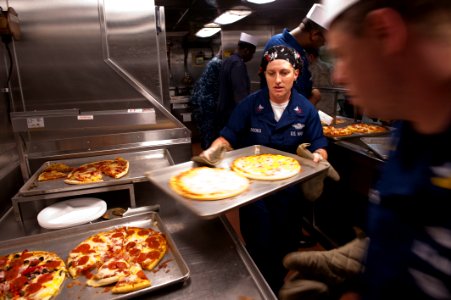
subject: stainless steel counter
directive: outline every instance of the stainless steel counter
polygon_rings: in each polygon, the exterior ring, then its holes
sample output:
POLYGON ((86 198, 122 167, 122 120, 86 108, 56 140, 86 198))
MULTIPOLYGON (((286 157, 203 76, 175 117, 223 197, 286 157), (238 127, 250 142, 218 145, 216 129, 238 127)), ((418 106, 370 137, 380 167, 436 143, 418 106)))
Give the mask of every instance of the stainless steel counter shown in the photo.
MULTIPOLYGON (((221 217, 209 220, 200 219, 182 205, 169 198, 149 182, 141 182, 135 184, 136 201, 138 206, 160 203, 160 210, 159 214, 190 270, 190 278, 182 284, 172 286, 146 294, 142 299, 236 299, 277 299, 274 295, 256 267, 225 217, 221 217)), ((11 209, 0 221, 1 234, 0 240, 6 240, 50 231, 39 227, 35 218, 25 219, 23 225, 15 220, 11 209)), ((123 205, 128 206, 128 200, 124 199, 123 205)))

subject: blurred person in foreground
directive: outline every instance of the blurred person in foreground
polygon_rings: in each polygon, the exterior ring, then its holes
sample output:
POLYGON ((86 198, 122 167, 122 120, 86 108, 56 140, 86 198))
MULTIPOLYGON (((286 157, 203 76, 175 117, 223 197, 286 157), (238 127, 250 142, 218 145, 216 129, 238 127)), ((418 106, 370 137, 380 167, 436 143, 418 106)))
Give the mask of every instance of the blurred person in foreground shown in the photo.
MULTIPOLYGON (((220 131, 220 137, 213 142, 212 146, 199 155, 209 159, 220 148, 237 149, 255 145, 262 145, 286 152, 295 153, 299 145, 303 143, 310 143, 309 149, 313 154, 315 162, 327 159, 327 141, 323 134, 318 114, 313 105, 292 87, 302 66, 300 56, 294 49, 283 46, 276 46, 267 50, 262 58, 261 67, 265 74, 269 86, 251 94, 238 104, 225 127, 220 131)), ((283 257, 291 251, 298 249, 302 231, 301 205, 302 201, 301 193, 299 185, 293 185, 240 208, 240 229, 245 242, 246 248, 273 291, 277 294, 287 273, 282 263, 283 257)))
MULTIPOLYGON (((325 40, 324 35, 326 31, 323 24, 324 12, 322 5, 318 4, 314 4, 309 11, 306 16, 298 26, 290 31, 286 27, 282 33, 272 36, 267 42, 263 51, 263 53, 273 46, 282 45, 295 49, 300 55, 303 63, 302 68, 294 86, 296 90, 308 99, 315 105, 318 98, 320 98, 320 93, 318 89, 313 89, 312 75, 309 70, 309 63, 305 49, 308 48, 314 48, 318 49, 325 44, 325 40)), ((264 73, 259 71, 261 87, 266 87, 267 85, 264 73)))
MULTIPOLYGON (((330 24, 327 37, 329 50, 335 56, 334 81, 348 89, 350 100, 368 116, 399 121, 393 140, 393 151, 385 165, 380 180, 370 195, 367 232, 370 242, 363 263, 363 273, 358 277, 361 281, 354 286, 355 292, 345 293, 341 299, 390 299, 399 295, 404 299, 451 299, 451 95, 451 0, 330 0, 324 2, 330 24)), ((294 265, 292 256, 287 265, 292 269, 294 265)), ((329 258, 324 256, 329 266, 333 266, 329 258)))

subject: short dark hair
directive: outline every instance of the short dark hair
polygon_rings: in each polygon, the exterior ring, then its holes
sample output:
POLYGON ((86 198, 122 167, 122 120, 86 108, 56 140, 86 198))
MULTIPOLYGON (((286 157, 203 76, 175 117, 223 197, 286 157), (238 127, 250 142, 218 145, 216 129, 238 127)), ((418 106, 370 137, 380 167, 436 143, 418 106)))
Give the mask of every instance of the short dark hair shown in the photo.
POLYGON ((310 19, 305 17, 301 23, 304 27, 304 31, 310 32, 314 30, 325 30, 324 28, 310 19))
POLYGON ((419 24, 423 23, 431 29, 435 26, 443 24, 443 18, 436 18, 437 15, 441 15, 451 23, 451 0, 360 0, 349 9, 339 16, 333 23, 338 22, 347 26, 346 29, 358 35, 362 33, 362 24, 365 18, 370 11, 382 8, 392 8, 398 12, 406 22, 419 24))
POLYGON ((238 48, 241 49, 248 49, 255 52, 256 48, 256 46, 250 43, 242 41, 239 41, 238 44, 238 48))

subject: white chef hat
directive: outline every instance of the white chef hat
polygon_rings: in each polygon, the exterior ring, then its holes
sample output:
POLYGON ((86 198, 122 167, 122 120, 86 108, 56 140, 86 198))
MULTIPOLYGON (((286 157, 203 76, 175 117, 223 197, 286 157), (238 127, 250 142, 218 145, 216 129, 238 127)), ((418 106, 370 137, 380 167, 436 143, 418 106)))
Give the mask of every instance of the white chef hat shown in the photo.
POLYGON ((255 46, 257 46, 258 38, 254 36, 243 32, 241 32, 240 39, 240 41, 245 42, 251 44, 255 46))
POLYGON ((351 6, 358 2, 360 0, 322 0, 323 5, 325 10, 325 21, 324 19, 325 28, 328 28, 334 19, 336 18, 347 9, 351 6))
POLYGON ((316 3, 311 7, 311 8, 307 14, 306 17, 307 18, 324 28, 327 28, 325 24, 326 16, 326 12, 323 5, 316 3))

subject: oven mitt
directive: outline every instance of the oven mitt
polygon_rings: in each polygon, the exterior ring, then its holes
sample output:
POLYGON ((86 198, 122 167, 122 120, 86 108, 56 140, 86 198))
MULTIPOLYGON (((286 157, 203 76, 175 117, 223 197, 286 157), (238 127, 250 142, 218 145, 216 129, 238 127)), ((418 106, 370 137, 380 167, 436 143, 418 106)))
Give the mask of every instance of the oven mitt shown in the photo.
POLYGON ((279 291, 279 298, 277 299, 284 300, 324 300, 331 299, 328 286, 321 282, 313 280, 304 279, 301 277, 299 277, 299 273, 295 272, 291 277, 286 279, 284 284, 279 291))
MULTIPOLYGON (((331 166, 329 162, 325 160, 322 160, 317 163, 322 164, 327 167, 327 171, 321 173, 306 181, 301 183, 301 188, 305 198, 310 201, 314 201, 320 197, 323 191, 324 185, 324 180, 327 176, 336 181, 340 180, 340 177, 336 170, 331 166)), ((298 156, 308 159, 313 160, 314 156, 307 148, 311 144, 307 143, 302 143, 304 144, 299 145, 296 152, 298 156)))
POLYGON ((220 144, 219 146, 211 147, 202 152, 197 156, 192 157, 192 161, 199 163, 199 164, 208 166, 212 167, 216 167, 222 160, 224 156, 227 149, 225 145, 220 144))
POLYGON ((346 282, 354 279, 362 272, 364 267, 363 263, 369 243, 369 238, 365 237, 359 237, 341 247, 327 251, 314 251, 294 252, 287 254, 283 260, 284 266, 289 270, 294 271, 293 276, 286 281, 280 291, 280 295, 282 300, 298 299, 323 299, 320 297, 330 292, 330 290, 338 287, 346 282))

